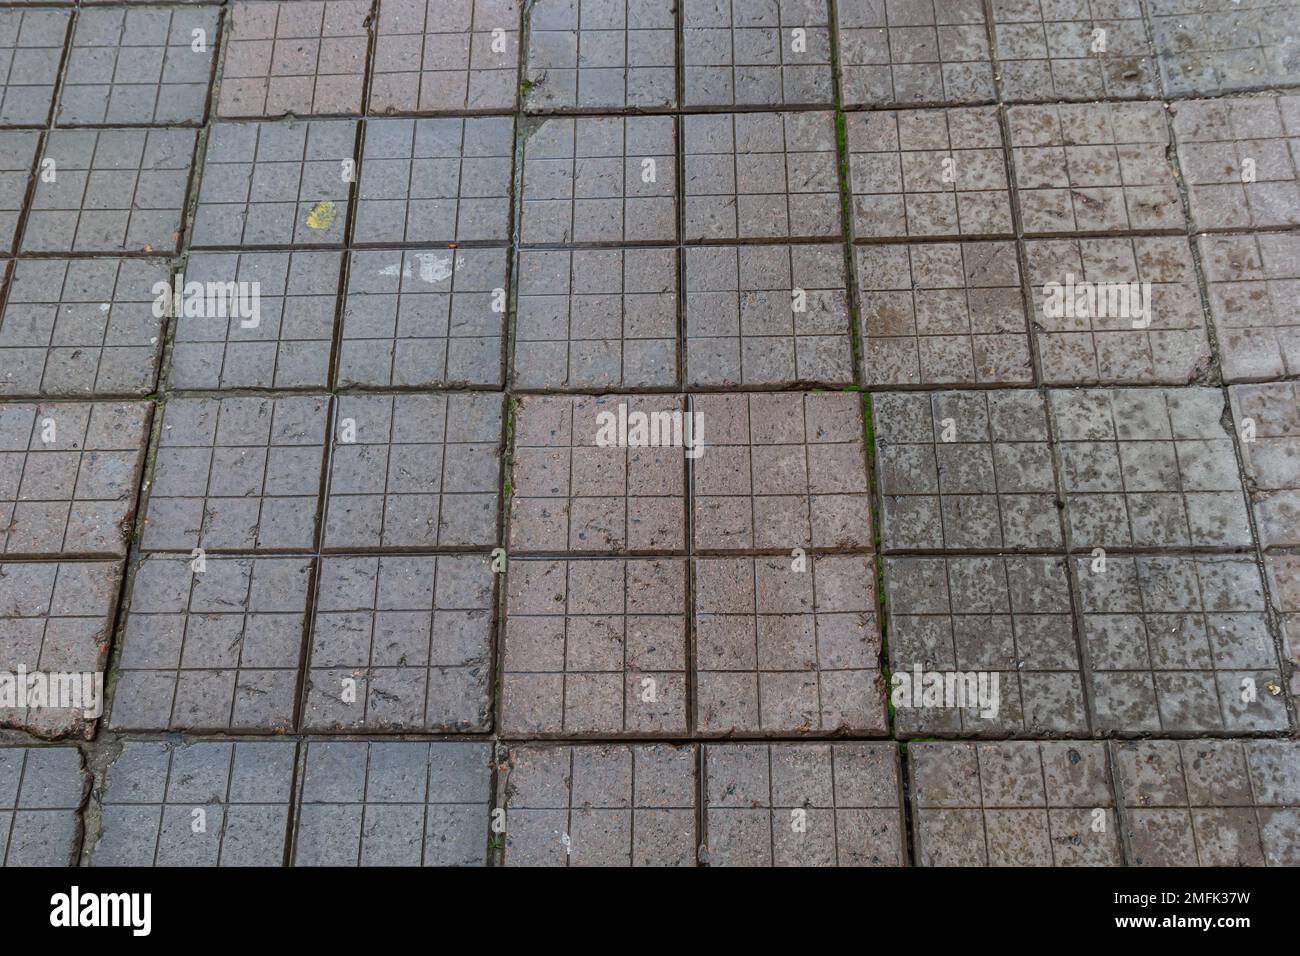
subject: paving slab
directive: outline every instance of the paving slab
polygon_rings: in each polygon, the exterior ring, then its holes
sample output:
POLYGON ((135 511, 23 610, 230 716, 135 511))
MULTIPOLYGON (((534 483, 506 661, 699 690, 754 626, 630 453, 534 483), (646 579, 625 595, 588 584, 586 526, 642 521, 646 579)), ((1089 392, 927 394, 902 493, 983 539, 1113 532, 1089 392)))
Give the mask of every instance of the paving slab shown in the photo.
POLYGON ((1229 391, 1234 417, 1240 438, 1243 463, 1261 544, 1265 548, 1300 545, 1300 393, 1294 383, 1231 386, 1229 391))
POLYGON ((1197 240, 1218 347, 1222 378, 1229 383, 1300 376, 1300 236, 1291 234, 1262 234, 1234 236, 1200 236, 1197 240))
POLYGON ((1300 696, 1300 555, 1269 553, 1263 556, 1274 610, 1278 616, 1282 639, 1283 665, 1290 668, 1289 691, 1293 697, 1300 696))
POLYGON ((79 812, 90 786, 90 776, 85 773, 81 756, 75 747, 0 747, 0 863, 7 867, 66 867, 75 865, 82 832, 79 812))
POLYGON ((0 88, 0 124, 45 127, 49 118, 71 15, 71 10, 45 9, 0 9, 0 63, 3 67, 6 80, 0 88))
POLYGON ((604 745, 576 746, 512 745, 498 768, 497 803, 506 813, 501 863, 506 866, 695 866, 698 843, 696 829, 697 747, 662 744, 604 745))
POLYGON ((20 215, 26 204, 26 197, 39 143, 40 133, 36 131, 18 130, 2 130, 0 134, 0 252, 7 254, 13 252, 18 240, 18 230, 20 215))
POLYGON ((1295 4, 1280 0, 1150 0, 1147 7, 1166 96, 1190 93, 1218 93, 1247 88, 1286 85, 1295 83, 1295 65, 1300 46, 1288 26, 1295 13, 1295 4))

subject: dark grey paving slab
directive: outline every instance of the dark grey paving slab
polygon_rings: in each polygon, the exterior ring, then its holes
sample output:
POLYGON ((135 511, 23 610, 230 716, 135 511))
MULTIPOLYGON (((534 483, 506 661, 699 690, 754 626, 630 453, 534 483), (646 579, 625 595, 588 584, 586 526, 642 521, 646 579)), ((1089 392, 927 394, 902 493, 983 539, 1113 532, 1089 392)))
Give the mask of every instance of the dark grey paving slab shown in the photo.
POLYGON ((1242 457, 1261 545, 1266 548, 1300 545, 1300 394, 1295 383, 1232 386, 1229 390, 1233 413, 1241 440, 1242 457))
POLYGON ((139 564, 133 581, 110 723, 114 730, 191 730, 203 732, 292 731, 313 562, 307 558, 273 558, 149 555, 139 564))
POLYGON ((322 560, 312 628, 303 729, 326 732, 341 730, 483 732, 490 727, 489 685, 491 670, 494 578, 487 556, 386 556, 378 557, 327 557, 322 560))
POLYGON ((0 10, 0 61, 6 80, 0 88, 0 125, 45 126, 49 118, 71 11, 54 9, 0 10))
POLYGON ((88 835, 84 859, 91 866, 165 867, 282 866, 284 860, 296 747, 291 741, 257 742, 191 741, 179 742, 127 741, 108 765, 97 794, 101 811, 98 832, 88 835))
POLYGON ((1238 236, 1202 236, 1197 239, 1215 331, 1222 375, 1225 381, 1269 380, 1300 375, 1300 236, 1292 234, 1263 234, 1238 236))
POLYGON ((1166 95, 1225 92, 1237 89, 1294 84, 1300 47, 1289 26, 1296 12, 1295 4, 1283 0, 1150 0, 1147 6, 1166 95))
POLYGON ((305 745, 301 773, 303 781, 295 805, 295 826, 292 861, 294 866, 483 866, 487 855, 490 792, 490 746, 485 743, 451 742, 419 742, 311 741, 305 745))
POLYGON ((508 582, 502 682, 502 733, 510 737, 613 735, 678 735, 687 732, 686 595, 686 565, 684 560, 518 560, 511 562, 508 582))
POLYGON ((1264 559, 1274 610, 1278 615, 1282 639, 1283 665, 1290 668, 1289 691, 1293 697, 1300 696, 1300 555, 1290 554, 1266 553, 1264 559))
POLYGON ((0 250, 7 254, 13 252, 18 240, 17 232, 20 214, 24 206, 39 143, 40 134, 36 131, 4 130, 0 132, 0 250))
POLYGON ((760 743, 756 744, 709 744, 704 747, 708 866, 899 866, 907 864, 897 746, 891 743, 760 743))
POLYGON ((518 745, 510 748, 498 769, 497 802, 506 813, 502 861, 505 866, 695 866, 698 841, 696 830, 697 752, 695 745, 634 744, 573 746, 518 745))
POLYGON ((75 747, 0 747, 0 861, 5 867, 74 866, 82 830, 79 811, 90 785, 89 775, 84 772, 81 756, 75 747))

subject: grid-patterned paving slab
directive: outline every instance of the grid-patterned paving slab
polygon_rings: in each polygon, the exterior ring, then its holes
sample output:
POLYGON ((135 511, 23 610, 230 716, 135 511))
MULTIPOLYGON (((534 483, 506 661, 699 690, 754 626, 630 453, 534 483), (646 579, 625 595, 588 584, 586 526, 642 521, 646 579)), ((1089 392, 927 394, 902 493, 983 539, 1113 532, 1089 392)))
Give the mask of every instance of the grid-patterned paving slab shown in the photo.
POLYGON ((1242 455, 1261 545, 1266 548, 1300 545, 1300 392, 1295 383, 1232 386, 1229 390, 1234 416, 1241 439, 1242 455))
POLYGON ((0 125, 45 126, 49 117, 60 67, 71 11, 50 9, 17 10, 0 10, 0 63, 6 79, 0 87, 0 125))
POLYGON ((13 251, 18 239, 17 231, 27 192, 39 143, 40 134, 36 131, 16 130, 2 130, 0 134, 0 251, 7 254, 13 251))
POLYGON ((1284 664, 1291 669, 1289 691, 1293 697, 1300 696, 1300 555, 1270 553, 1263 556, 1274 608, 1277 613, 1281 632, 1284 664))
POLYGON ((90 785, 89 775, 84 772, 81 757, 76 748, 0 747, 0 863, 8 867, 53 866, 64 867, 75 865, 75 855, 80 844, 82 829, 79 811, 90 785))
POLYGON ((632 745, 554 746, 522 745, 511 747, 498 767, 497 802, 506 812, 502 864, 509 866, 695 866, 698 842, 696 833, 697 747, 660 744, 632 745))
POLYGON ((1292 234, 1260 234, 1239 236, 1201 236, 1198 242, 1216 334, 1222 377, 1229 382, 1273 379, 1300 375, 1300 236, 1292 234))
POLYGON ((1166 95, 1190 93, 1218 93, 1239 89, 1291 84, 1295 82, 1295 60, 1299 49, 1294 35, 1287 26, 1296 9, 1285 0, 1150 0, 1147 6, 1166 95))

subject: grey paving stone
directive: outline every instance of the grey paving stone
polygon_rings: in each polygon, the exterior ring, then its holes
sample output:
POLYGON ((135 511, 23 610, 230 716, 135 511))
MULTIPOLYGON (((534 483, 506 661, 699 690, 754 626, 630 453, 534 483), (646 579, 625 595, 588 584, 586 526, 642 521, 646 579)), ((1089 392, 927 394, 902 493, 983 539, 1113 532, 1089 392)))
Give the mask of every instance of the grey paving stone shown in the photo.
POLYGON ((1012 235, 1013 229, 1001 128, 995 108, 974 107, 947 109, 857 112, 846 114, 847 141, 854 236, 858 239, 893 237, 968 237, 1012 235))
POLYGON ((7 254, 13 252, 18 239, 17 232, 20 215, 25 203, 29 181, 32 175, 40 134, 36 131, 4 130, 0 133, 0 252, 7 254))
POLYGON ((386 556, 378 557, 326 557, 322 562, 312 630, 303 726, 308 731, 366 730, 471 732, 489 730, 494 578, 487 556, 386 556))
POLYGON ((1101 564, 1091 556, 1074 559, 1082 614, 1081 629, 1090 662, 1090 695, 1096 728, 1104 731, 1177 733, 1219 731, 1241 733, 1287 729, 1288 720, 1281 692, 1277 653, 1268 624, 1263 585, 1254 557, 1173 555, 1126 557, 1111 555, 1101 564))
POLYGON ((211 126, 191 238, 193 248, 232 246, 290 246, 341 245, 344 239, 351 189, 349 164, 354 163, 357 123, 351 120, 270 123, 217 123, 211 126))
MULTIPOLYGON (((680 445, 633 446, 603 443, 602 422, 643 414, 657 424, 648 439, 661 437, 660 423, 671 432, 673 417, 685 411, 682 397, 674 395, 618 396, 538 396, 526 396, 516 402, 511 484, 510 552, 515 553, 681 553, 686 550, 685 449, 680 445)), ((702 441, 711 441, 706 429, 702 441)), ((682 420, 683 441, 687 419, 682 420)))
POLYGON ((480 385, 502 386, 508 251, 503 249, 416 250, 355 251, 351 253, 337 377, 339 385, 440 387, 480 385))
POLYGON ((120 556, 125 553, 135 513, 137 489, 148 436, 151 407, 148 403, 106 403, 0 404, 0 527, 0 552, 10 558, 63 555, 120 556))
POLYGON ((973 0, 837 0, 839 57, 843 103, 854 106, 905 105, 993 101, 996 97, 983 6, 973 0))
POLYGON ((373 114, 453 111, 514 110, 517 100, 521 0, 380 0, 367 111, 373 114))
POLYGON ((6 80, 0 87, 0 124, 44 127, 48 121, 61 62, 71 11, 52 9, 0 10, 0 61, 6 80))
POLYGON ((1124 840, 1130 866, 1295 866, 1300 864, 1300 808, 1300 743, 1289 740, 1230 741, 1226 740, 1142 740, 1111 742, 1123 808, 1124 840))
POLYGON ((502 862, 506 866, 695 866, 698 843, 696 831, 697 750, 694 745, 636 744, 626 745, 551 746, 523 745, 511 747, 498 770, 497 801, 506 812, 502 862))
POLYGON ((839 185, 834 114, 828 111, 781 113, 755 113, 690 115, 683 118, 684 166, 685 240, 772 239, 810 239, 843 235, 839 185))
POLYGON ((203 283, 203 288, 231 288, 230 283, 246 283, 257 290, 257 298, 237 300, 245 304, 256 302, 256 312, 251 318, 231 306, 220 315, 209 314, 209 308, 187 308, 178 316, 169 372, 169 385, 176 389, 235 389, 239 388, 318 389, 328 386, 341 256, 336 252, 196 253, 188 258, 184 274, 185 283, 203 283))
POLYGON ((1109 232, 1119 230, 1182 231, 1185 227, 1169 151, 1169 135, 1164 107, 1158 102, 1071 104, 1011 107, 1007 110, 1018 200, 1025 234, 1109 232))
POLYGON ((509 235, 515 124, 511 117, 479 117, 475 118, 385 119, 367 121, 353 239, 356 244, 422 243, 505 242, 509 235))
POLYGON ((177 250, 195 144, 196 131, 183 129, 104 129, 96 130, 55 130, 46 136, 41 162, 43 171, 53 174, 39 176, 20 247, 24 253, 79 253, 150 252, 166 254, 177 250))
POLYGON ((212 732, 259 731, 292 731, 313 562, 307 558, 202 557, 202 563, 185 555, 148 555, 135 571, 110 722, 114 730, 188 730, 212 732))
POLYGON ((0 747, 0 863, 7 867, 74 866, 82 831, 79 809, 89 788, 90 778, 84 771, 81 756, 75 747, 0 747))
POLYGON ((1039 240, 1024 243, 1034 306, 1034 325, 1044 384, 1182 384, 1204 381, 1209 377, 1212 361, 1197 278, 1188 241, 1181 237, 1142 236, 1131 238, 1039 240))
POLYGON ((323 548, 334 550, 493 546, 498 539, 502 406, 501 393, 468 393, 407 395, 349 395, 339 399, 336 411, 323 548))
POLYGON ((122 570, 118 562, 0 562, 0 672, 6 676, 8 702, 19 703, 12 696, 20 677, 19 667, 28 675, 47 675, 38 682, 43 693, 56 694, 52 681, 57 675, 79 675, 83 679, 67 686, 70 696, 61 702, 48 696, 33 704, 29 696, 27 706, 0 707, 0 727, 12 727, 48 738, 74 735, 90 738, 103 708, 103 687, 90 675, 103 675, 107 664, 122 570), (77 706, 56 706, 60 703, 73 703, 77 706))
POLYGON ((1038 392, 1013 390, 893 393, 873 397, 877 461, 882 499, 882 546, 887 551, 1064 550, 1044 400, 1038 392))
POLYGON ((1148 8, 1166 96, 1192 92, 1217 93, 1238 89, 1293 84, 1300 47, 1290 27, 1296 6, 1283 0, 1150 0, 1148 8))
POLYGON ((986 743, 938 742, 913 743, 909 747, 916 849, 921 866, 1122 866, 1118 827, 1106 745, 1100 741, 1025 742, 986 743))
POLYGON ((1283 662, 1290 670, 1289 690, 1293 697, 1300 696, 1300 555, 1267 553, 1264 558, 1274 609, 1278 616, 1283 642, 1283 662))
POLYGON ((674 249, 628 248, 608 250, 525 250, 520 253, 514 370, 515 387, 552 390, 596 388, 673 388, 678 382, 678 255, 674 249))
POLYGON ((615 0, 538 0, 531 7, 525 108, 530 110, 599 109, 610 110, 676 107, 676 0, 640 0, 630 4, 615 0))
POLYGON ((1300 132, 1300 96, 1273 95, 1216 100, 1191 100, 1172 106, 1179 161, 1186 184, 1194 227, 1201 230, 1300 225, 1300 189, 1294 157, 1300 132))
POLYGON ((357 113, 361 108, 367 60, 368 31, 373 4, 367 0, 238 0, 230 6, 230 23, 218 109, 223 117, 270 117, 291 114, 298 116, 357 113))
POLYGON ((1054 736, 1090 733, 1065 559, 1061 556, 891 557, 885 563, 895 730, 908 735, 1054 736), (926 678, 933 674, 947 680, 950 673, 967 697, 929 700, 924 695, 926 678), (981 676, 984 681, 986 708, 979 699, 981 676), (966 690, 969 674, 977 681, 966 690))
POLYGON ((1300 545, 1300 394, 1295 383, 1232 386, 1229 391, 1233 412, 1241 442, 1242 455, 1261 545, 1266 548, 1300 545))
POLYGON ((511 563, 508 579, 502 683, 502 731, 506 736, 677 735, 687 731, 686 618, 686 566, 683 560, 519 560, 511 563))
POLYGON ((87 837, 86 863, 93 866, 156 866, 175 867, 282 866, 284 859, 296 748, 291 741, 255 742, 186 741, 182 743, 127 741, 107 768, 97 797, 102 810, 98 832, 87 837))
POLYGON ((55 122, 61 125, 112 124, 199 124, 205 119, 214 52, 219 38, 219 6, 169 8, 165 7, 136 8, 114 7, 88 8, 78 16, 70 48, 55 122))
POLYGON ((1207 284, 1207 293, 1214 322, 1222 376, 1227 381, 1267 380, 1300 374, 1300 236, 1288 234, 1263 234, 1239 236, 1202 236, 1197 239, 1207 284))
POLYGON ((687 384, 691 386, 820 384, 835 387, 854 383, 847 280, 842 246, 820 244, 690 248, 686 252, 687 384))
POLYGON ((0 323, 0 395, 42 397, 142 396, 154 391, 162 347, 163 312, 157 308, 156 283, 171 281, 164 259, 18 259, 0 323))
POLYGON ((696 722, 700 734, 812 735, 850 733, 882 735, 887 732, 873 563, 869 556, 821 556, 804 558, 700 558, 694 562, 696 722))
POLYGON ((1031 383, 1033 372, 1016 246, 1011 242, 969 242, 965 243, 889 243, 856 248, 865 383, 870 386, 1010 384, 1031 383))
POLYGON ((487 852, 490 791, 490 746, 485 743, 453 742, 416 742, 310 741, 305 746, 302 789, 295 806, 293 861, 295 866, 484 866, 487 852))

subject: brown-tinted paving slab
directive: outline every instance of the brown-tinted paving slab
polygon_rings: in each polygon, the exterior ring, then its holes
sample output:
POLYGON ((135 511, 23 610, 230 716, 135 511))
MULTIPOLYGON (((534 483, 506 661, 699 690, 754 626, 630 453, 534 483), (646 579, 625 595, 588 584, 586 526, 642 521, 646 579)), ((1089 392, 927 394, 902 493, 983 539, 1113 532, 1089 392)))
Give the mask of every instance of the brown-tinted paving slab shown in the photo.
POLYGON ((151 404, 135 403, 102 403, 0 404, 0 552, 10 558, 60 555, 119 556, 125 553, 135 512, 140 473, 148 436, 151 404))
POLYGON ((268 731, 281 733, 293 730, 298 680, 313 566, 310 558, 268 558, 171 555, 147 555, 135 569, 109 725, 116 730, 268 731))
POLYGON ((702 558, 694 561, 696 723, 701 734, 827 734, 848 732, 881 735, 887 732, 873 563, 869 556, 820 556, 813 557, 747 558, 702 558))
POLYGON ((0 672, 6 676, 0 683, 0 726, 25 730, 42 737, 92 736, 103 707, 103 675, 108 656, 122 570, 118 562, 0 562, 0 672), (24 674, 29 684, 25 702, 15 696, 24 674), (59 681, 76 677, 66 685, 70 696, 59 700, 59 681), (33 687, 30 682, 35 675, 41 675, 33 687))
POLYGON ((1144 236, 1132 238, 1037 240, 1024 243, 1034 306, 1034 324, 1044 384, 1182 384, 1207 378, 1212 361, 1198 284, 1188 241, 1182 237, 1144 236))
POLYGON ((685 252, 687 386, 751 386, 808 384, 840 386, 854 383, 847 283, 843 250, 836 244, 688 248, 685 252))
POLYGON ((1066 563, 1062 556, 890 557, 885 564, 895 728, 901 734, 925 736, 957 734, 996 736, 1032 736, 1087 735, 1089 729, 1066 563), (950 681, 963 695, 938 693, 950 681))
POLYGON ((1160 102, 1067 104, 1011 107, 1007 110, 1018 200, 1025 234, 1110 232, 1120 230, 1183 231, 1182 208, 1168 151, 1170 141, 1165 110, 1160 102))
POLYGON ((1288 722, 1260 572, 1253 556, 1200 556, 1172 555, 1128 557, 1111 555, 1104 558, 1076 557, 1075 573, 1082 615, 1080 626, 1090 666, 1090 696, 1096 728, 1103 731, 1185 733, 1225 731, 1239 733, 1288 729, 1288 722))
POLYGON ((695 866, 698 843, 696 829, 697 747, 661 744, 561 746, 521 745, 511 747, 498 765, 497 803, 505 812, 505 831, 501 862, 506 866, 695 866))
POLYGON ((1261 234, 1238 236, 1200 236, 1198 242, 1217 342, 1222 375, 1225 381, 1267 380, 1300 375, 1300 236, 1293 234, 1261 234))
POLYGON ((26 196, 39 144, 40 133, 36 131, 16 130, 2 130, 0 134, 0 252, 7 254, 14 250, 18 239, 17 231, 20 215, 26 201, 26 196))
POLYGON ((893 237, 968 237, 1012 235, 1013 229, 1002 134, 996 108, 970 107, 949 109, 849 112, 846 119, 854 239, 860 240, 893 237))
POLYGON ((0 863, 7 867, 66 867, 75 865, 82 834, 80 810, 91 785, 90 775, 85 772, 79 750, 70 747, 0 747, 0 863))
POLYGON ((1033 370, 1016 247, 1013 242, 995 242, 879 244, 856 248, 865 383, 869 386, 1015 384, 1032 382, 1033 370))
POLYGON ((1292 554, 1266 553, 1264 559, 1274 609, 1278 616, 1282 639, 1284 665, 1290 668, 1289 692, 1294 696, 1300 696, 1300 555, 1292 554))
POLYGON ((899 866, 908 864, 897 748, 893 743, 706 744, 704 760, 708 866, 899 866))
POLYGON ((502 733, 508 736, 684 734, 687 729, 686 628, 686 566, 683 560, 664 559, 526 560, 512 561, 508 582, 502 684, 502 733))
POLYGON ((1300 742, 1285 740, 1230 741, 1206 740, 1143 740, 1111 742, 1122 809, 1123 837, 1130 866, 1300 866, 1300 742))
POLYGON ((1300 390, 1295 383, 1232 386, 1229 390, 1234 416, 1240 437, 1245 472, 1256 519, 1260 543, 1265 548, 1300 545, 1300 390))
POLYGON ((325 732, 342 730, 475 732, 489 729, 489 691, 494 582, 487 556, 386 556, 322 558, 312 627, 303 729, 325 732))
POLYGON ((0 10, 0 66, 4 69, 5 81, 0 87, 0 123, 7 125, 45 126, 48 120, 58 77, 71 11, 50 9, 17 10, 0 10))
POLYGON ((1166 95, 1189 93, 1216 93, 1245 88, 1295 84, 1296 64, 1300 49, 1290 25, 1297 9, 1290 0, 1149 0, 1147 8, 1166 95))
POLYGON ((422 112, 509 111, 515 108, 517 94, 521 0, 380 0, 368 108, 371 114, 422 112))
POLYGON ((1010 390, 877 394, 873 399, 877 461, 882 499, 882 543, 884 550, 1064 550, 1044 400, 1038 392, 1010 390))
POLYGON ((908 748, 917 857, 921 866, 1121 866, 1122 860, 1106 744, 1099 741, 1024 742, 985 743, 937 742, 912 743, 908 748))

